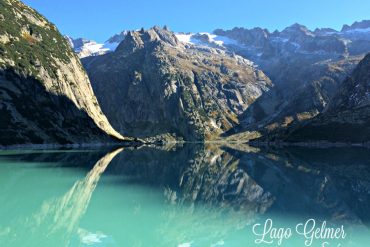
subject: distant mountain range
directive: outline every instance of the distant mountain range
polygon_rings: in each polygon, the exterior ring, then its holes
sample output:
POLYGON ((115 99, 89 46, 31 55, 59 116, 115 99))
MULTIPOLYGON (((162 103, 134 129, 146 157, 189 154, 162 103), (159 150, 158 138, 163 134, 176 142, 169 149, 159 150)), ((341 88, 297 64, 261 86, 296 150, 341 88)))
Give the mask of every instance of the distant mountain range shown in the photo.
MULTIPOLYGON (((370 20, 365 20, 360 22, 356 22, 351 25, 343 25, 341 32, 330 28, 318 28, 313 31, 302 25, 296 23, 286 28, 280 32, 278 31, 270 32, 266 29, 257 27, 252 29, 236 28, 229 30, 216 29, 213 33, 174 33, 180 41, 197 45, 208 46, 220 48, 226 48, 234 47, 234 49, 250 50, 251 55, 259 57, 268 55, 268 51, 266 45, 277 48, 282 47, 293 50, 298 53, 329 53, 336 52, 342 54, 350 54, 352 55, 361 54, 369 49, 370 43, 370 20)), ((78 38, 74 39, 68 36, 65 36, 70 43, 72 48, 82 57, 99 55, 114 51, 123 40, 129 31, 125 30, 120 33, 114 35, 102 44, 83 38, 78 38)))
MULTIPOLYGON (((311 119, 324 110, 339 89, 342 83, 360 61, 370 50, 370 21, 361 21, 349 25, 344 25, 341 31, 328 28, 322 28, 312 31, 300 24, 294 24, 280 31, 269 32, 267 29, 257 28, 250 29, 236 28, 229 30, 216 29, 213 33, 172 33, 176 38, 176 42, 182 46, 182 53, 192 50, 192 53, 203 51, 211 53, 235 54, 247 59, 265 73, 275 85, 264 93, 235 116, 237 120, 233 121, 230 127, 222 130, 227 135, 243 132, 255 132, 266 133, 280 128, 284 128, 293 123, 311 119)), ((94 60, 94 67, 88 62, 89 58, 82 51, 87 49, 89 43, 75 50, 83 60, 93 84, 96 85, 96 74, 102 66, 98 61, 103 61, 105 77, 112 72, 122 70, 106 64, 110 58, 104 56, 94 60)), ((107 50, 108 44, 115 44, 123 41, 130 32, 124 31, 108 39, 106 43, 99 45, 103 48, 97 52, 92 52, 89 57, 109 53, 115 53, 116 45, 107 50)), ((144 133, 139 126, 134 132, 144 133)), ((96 97, 101 97, 99 90, 96 97)))

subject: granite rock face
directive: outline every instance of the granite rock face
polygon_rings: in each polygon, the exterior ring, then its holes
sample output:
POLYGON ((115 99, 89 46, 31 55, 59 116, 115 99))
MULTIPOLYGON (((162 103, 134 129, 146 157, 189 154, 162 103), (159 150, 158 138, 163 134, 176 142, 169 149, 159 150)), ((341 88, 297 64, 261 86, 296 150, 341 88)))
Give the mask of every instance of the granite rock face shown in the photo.
POLYGON ((268 77, 248 60, 223 50, 180 42, 174 33, 165 28, 154 27, 148 30, 128 32, 123 40, 114 52, 101 56, 85 58, 83 62, 103 110, 112 124, 121 134, 142 137, 171 133, 188 140, 200 140, 211 139, 239 124, 238 118, 252 103, 272 86, 271 82, 268 77))
POLYGON ((66 40, 61 36, 56 27, 35 11, 19 1, 1 0, 0 7, 0 36, 0 145, 23 144, 62 144, 110 141, 114 139, 124 139, 121 135, 113 129, 102 112, 93 91, 88 78, 78 58, 72 51, 66 40))

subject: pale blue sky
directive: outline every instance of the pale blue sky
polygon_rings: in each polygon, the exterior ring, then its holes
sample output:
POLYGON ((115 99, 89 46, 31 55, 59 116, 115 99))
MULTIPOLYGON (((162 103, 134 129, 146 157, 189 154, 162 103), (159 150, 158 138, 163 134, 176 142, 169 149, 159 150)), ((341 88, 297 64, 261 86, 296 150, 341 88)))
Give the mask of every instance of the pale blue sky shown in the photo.
POLYGON ((75 37, 83 37, 103 42, 115 33, 125 30, 138 29, 142 27, 147 28, 157 25, 167 25, 171 30, 189 32, 210 32, 217 28, 230 29, 236 26, 250 28, 257 26, 263 27, 272 31, 276 29, 280 30, 285 27, 297 22, 313 29, 317 27, 328 27, 340 29, 343 24, 348 24, 365 19, 370 19, 370 0, 245 0, 106 0, 102 1, 92 0, 49 0, 45 1, 37 0, 22 0, 27 4, 39 11, 57 26, 62 33, 75 37))

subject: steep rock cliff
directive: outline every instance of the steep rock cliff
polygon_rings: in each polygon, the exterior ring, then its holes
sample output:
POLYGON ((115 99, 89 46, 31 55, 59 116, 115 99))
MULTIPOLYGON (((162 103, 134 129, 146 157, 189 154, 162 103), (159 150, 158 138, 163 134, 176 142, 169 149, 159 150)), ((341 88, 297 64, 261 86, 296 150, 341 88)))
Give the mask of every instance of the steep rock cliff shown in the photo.
POLYGON ((109 141, 116 139, 123 139, 123 137, 113 129, 102 112, 91 87, 90 82, 78 58, 72 51, 66 40, 61 36, 56 27, 35 11, 17 0, 0 0, 0 7, 0 127, 0 145, 23 144, 61 144, 109 141))

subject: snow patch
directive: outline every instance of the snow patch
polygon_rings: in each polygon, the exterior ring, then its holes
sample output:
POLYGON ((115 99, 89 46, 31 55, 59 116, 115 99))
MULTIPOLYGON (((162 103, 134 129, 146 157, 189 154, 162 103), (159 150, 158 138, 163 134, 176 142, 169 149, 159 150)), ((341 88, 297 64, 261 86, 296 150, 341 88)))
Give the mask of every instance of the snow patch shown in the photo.
POLYGON ((211 42, 215 43, 221 46, 228 45, 237 45, 238 43, 238 42, 234 40, 227 37, 215 35, 216 34, 204 33, 199 33, 202 35, 207 35, 210 41, 211 42))
POLYGON ((217 35, 204 32, 200 32, 202 33, 185 33, 187 34, 181 33, 177 33, 175 34, 178 39, 182 42, 185 43, 189 43, 194 45, 198 45, 209 46, 213 44, 220 46, 231 45, 238 45, 238 42, 234 40, 227 37, 217 35), (205 41, 201 39, 205 38, 205 41))
POLYGON ((107 43, 101 44, 93 41, 83 45, 83 46, 77 49, 76 48, 76 52, 80 52, 84 50, 86 50, 94 54, 106 52, 113 51, 118 47, 119 43, 107 43))
POLYGON ((90 51, 92 53, 97 53, 101 51, 106 51, 110 50, 108 48, 104 48, 104 44, 99 44, 95 42, 91 42, 84 44, 81 48, 77 49, 77 53, 78 52, 85 50, 90 51))
POLYGON ((175 34, 178 40, 185 43, 191 43, 191 38, 193 34, 175 34))
POLYGON ((101 44, 94 42, 84 44, 81 48, 75 49, 75 52, 77 52, 81 58, 91 56, 95 56, 104 54, 115 51, 116 48, 118 47, 119 43, 107 43, 101 44))

